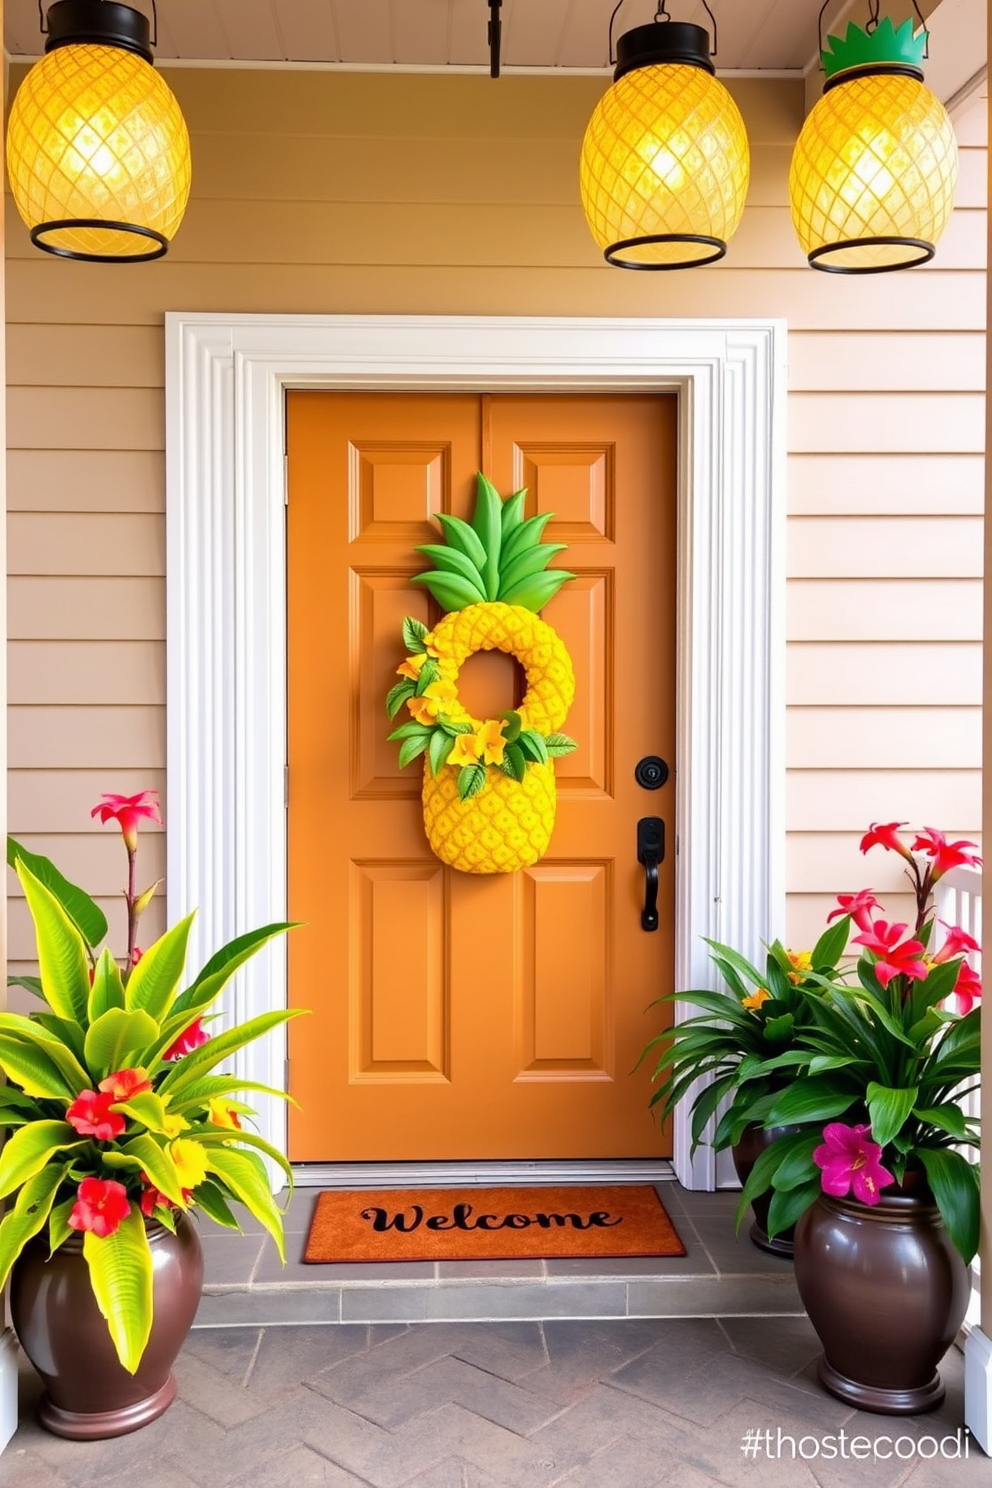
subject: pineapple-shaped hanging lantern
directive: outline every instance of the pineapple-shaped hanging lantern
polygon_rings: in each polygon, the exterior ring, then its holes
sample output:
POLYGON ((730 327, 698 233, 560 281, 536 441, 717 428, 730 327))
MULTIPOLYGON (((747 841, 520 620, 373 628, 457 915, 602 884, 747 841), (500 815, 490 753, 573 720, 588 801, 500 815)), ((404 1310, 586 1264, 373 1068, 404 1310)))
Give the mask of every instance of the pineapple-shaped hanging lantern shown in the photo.
POLYGON ((503 500, 490 481, 479 473, 475 514, 470 524, 448 514, 439 515, 446 542, 418 547, 435 565, 412 580, 425 586, 447 613, 432 631, 410 616, 404 621, 403 638, 409 654, 398 670, 401 680, 389 693, 386 707, 392 719, 405 707, 412 716, 388 736, 399 742, 401 767, 424 754, 423 812, 430 847, 442 861, 461 871, 480 874, 512 872, 536 863, 547 850, 555 819, 556 793, 553 759, 578 747, 561 729, 575 693, 573 663, 560 637, 537 613, 574 574, 546 566, 566 546, 541 540, 552 512, 524 519, 525 489, 503 500), (468 656, 482 650, 500 650, 515 657, 524 668, 528 690, 519 708, 486 720, 473 719, 458 699, 457 676, 468 656))

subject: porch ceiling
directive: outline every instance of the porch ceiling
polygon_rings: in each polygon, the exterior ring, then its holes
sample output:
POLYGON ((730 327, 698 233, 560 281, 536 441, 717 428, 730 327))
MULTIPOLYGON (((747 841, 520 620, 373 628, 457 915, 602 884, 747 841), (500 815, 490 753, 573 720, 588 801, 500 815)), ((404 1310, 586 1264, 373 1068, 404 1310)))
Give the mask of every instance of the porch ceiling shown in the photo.
MULTIPOLYGON (((363 66, 488 67, 488 0, 158 0, 158 58, 189 61, 337 63, 363 66)), ((608 70, 608 23, 615 0, 502 0, 502 61, 505 69, 608 70)), ((718 25, 718 64, 721 71, 760 69, 801 72, 816 60, 818 0, 710 0, 718 25)), ((38 0, 5 0, 4 42, 10 57, 33 57, 41 52, 38 0)), ((655 0, 627 0, 617 18, 617 32, 650 22, 657 8, 655 0)), ((834 0, 826 15, 831 28, 849 12, 862 22, 868 13, 864 0, 834 0)), ((671 0, 672 18, 708 24, 702 0, 671 0)), ((885 8, 895 18, 912 14, 910 0, 896 0, 885 8)), ((936 0, 921 0, 924 15, 935 9, 936 0)), ((138 8, 151 11, 147 0, 130 0, 138 8)))

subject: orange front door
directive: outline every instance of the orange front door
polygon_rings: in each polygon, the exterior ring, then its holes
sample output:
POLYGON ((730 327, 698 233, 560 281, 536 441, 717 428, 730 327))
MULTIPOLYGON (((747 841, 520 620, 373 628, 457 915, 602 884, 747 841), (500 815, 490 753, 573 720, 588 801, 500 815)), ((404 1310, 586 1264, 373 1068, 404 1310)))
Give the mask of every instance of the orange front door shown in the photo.
MULTIPOLYGON (((674 781, 652 792, 635 780, 635 766, 646 755, 674 763, 676 407, 674 397, 295 392, 288 395, 289 863, 290 917, 305 922, 290 942, 290 1000, 314 1013, 290 1025, 290 1090, 302 1109, 290 1114, 290 1156, 294 1161, 655 1157, 670 1152, 648 1111, 650 1076, 634 1063, 661 1018, 646 1005, 673 987, 674 781), (545 537, 570 546, 558 561, 578 574, 541 612, 568 645, 577 673, 576 698, 565 727, 581 747, 556 762, 558 813, 549 853, 528 871, 490 876, 458 873, 433 857, 424 836, 420 797, 423 761, 400 770, 383 703, 404 655, 400 624, 407 613, 433 624, 441 612, 410 576, 428 566, 413 547, 440 540, 433 513, 470 516, 480 468, 504 495, 527 485, 528 513, 555 511, 545 537), (659 931, 642 930, 646 875, 636 856, 641 817, 665 819, 668 852, 660 870, 659 931)), ((520 701, 516 663, 499 652, 471 657, 459 677, 459 694, 476 716, 489 716, 520 701)))

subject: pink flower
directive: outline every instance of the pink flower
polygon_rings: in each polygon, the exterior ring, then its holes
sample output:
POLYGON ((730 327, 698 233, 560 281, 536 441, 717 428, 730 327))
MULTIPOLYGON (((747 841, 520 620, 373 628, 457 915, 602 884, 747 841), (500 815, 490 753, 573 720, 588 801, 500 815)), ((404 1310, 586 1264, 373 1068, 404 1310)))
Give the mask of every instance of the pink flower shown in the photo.
POLYGON ((77 1192, 77 1200, 66 1222, 71 1228, 91 1232, 99 1238, 106 1238, 115 1233, 130 1211, 130 1203, 124 1186, 119 1182, 88 1177, 81 1182, 77 1192))
POLYGON ((837 896, 839 908, 831 912, 827 917, 827 922, 843 915, 849 915, 860 930, 868 933, 871 929, 870 910, 880 907, 871 890, 862 890, 855 894, 841 894, 837 896))
POLYGON ((99 1091, 110 1093, 114 1102, 125 1102, 135 1095, 150 1091, 152 1086, 145 1069, 139 1067, 126 1069, 110 1074, 99 1083, 99 1091))
MULTIPOLYGON (((156 1207, 160 1206, 169 1209, 175 1207, 174 1202, 153 1185, 147 1175, 142 1171, 139 1176, 144 1187, 139 1200, 139 1206, 142 1213, 147 1217, 152 1217, 156 1207)), ((192 1190, 182 1189, 183 1199, 188 1202, 192 1194, 192 1190)))
POLYGON ((87 1090, 80 1093, 66 1111, 66 1119, 80 1135, 91 1135, 100 1141, 111 1141, 123 1133, 126 1124, 124 1117, 111 1109, 116 1098, 111 1092, 101 1093, 87 1090))
POLYGON ((859 849, 865 854, 873 845, 881 845, 887 850, 893 850, 912 862, 912 854, 898 836, 898 829, 906 825, 905 821, 884 824, 872 823, 870 829, 862 838, 859 849))
POLYGON ((958 866, 979 866, 983 861, 976 851, 969 851, 978 847, 976 843, 966 840, 948 842, 944 834, 935 829, 926 827, 916 838, 913 844, 913 851, 922 853, 931 858, 933 865, 931 882, 934 882, 952 868, 958 866))
POLYGON ((866 1204, 874 1205, 879 1202, 881 1189, 895 1182, 894 1176, 880 1165, 881 1147, 870 1140, 870 1129, 868 1125, 847 1126, 842 1123, 830 1123, 823 1130, 824 1143, 813 1151, 813 1160, 822 1170, 821 1186, 824 1192, 837 1197, 844 1197, 853 1189, 854 1197, 866 1204))
MULTIPOLYGON (((965 959, 961 964, 952 993, 944 1004, 945 1008, 953 997, 953 1010, 964 1016, 970 1012, 982 993, 982 982, 978 973, 965 959)), ((946 963, 956 958, 980 952, 981 948, 976 939, 960 927, 950 925, 940 921, 947 933, 943 943, 931 959, 936 964, 946 963)))
POLYGON ((188 1026, 165 1052, 163 1057, 166 1061, 180 1058, 206 1043, 210 1036, 202 1027, 202 1019, 198 1017, 192 1022, 188 1026))
POLYGON ((147 790, 130 797, 113 794, 102 794, 100 803, 91 810, 91 816, 99 816, 103 824, 112 819, 116 820, 120 826, 127 851, 132 852, 136 851, 138 823, 144 817, 163 825, 155 790, 147 790))
POLYGON ((924 959, 925 949, 923 943, 915 939, 908 939, 900 943, 900 938, 909 927, 904 923, 891 924, 881 919, 875 921, 871 929, 853 938, 853 943, 862 944, 877 957, 874 967, 875 973, 882 986, 886 988, 894 976, 903 975, 911 979, 925 979, 929 970, 924 959))

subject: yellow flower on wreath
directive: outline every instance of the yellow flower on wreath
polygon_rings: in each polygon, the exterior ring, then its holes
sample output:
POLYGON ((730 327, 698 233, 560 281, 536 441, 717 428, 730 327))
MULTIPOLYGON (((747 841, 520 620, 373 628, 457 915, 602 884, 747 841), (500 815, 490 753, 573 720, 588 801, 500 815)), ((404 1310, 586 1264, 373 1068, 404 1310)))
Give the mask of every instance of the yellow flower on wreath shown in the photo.
POLYGON ((486 764, 499 764, 503 762, 506 745, 502 732, 506 724, 505 720, 488 720, 476 731, 475 738, 480 753, 486 764))
POLYGON ((447 763, 452 766, 459 767, 472 766, 479 762, 480 746, 477 735, 470 733, 457 735, 454 740, 452 749, 448 757, 447 763))
POLYGON ((207 1173, 207 1151, 201 1143, 193 1139, 185 1138, 178 1138, 169 1145, 168 1151, 175 1167, 177 1182, 183 1190, 192 1190, 205 1180, 207 1173))
POLYGON ((400 666, 396 668, 396 673, 417 682, 421 671, 428 658, 427 652, 416 655, 408 656, 400 666))
POLYGON ((407 700, 407 706, 413 718, 419 723, 429 726, 437 721, 440 713, 444 712, 446 716, 451 716, 457 703, 457 690, 453 683, 446 681, 439 681, 430 684, 419 698, 415 696, 407 700))

